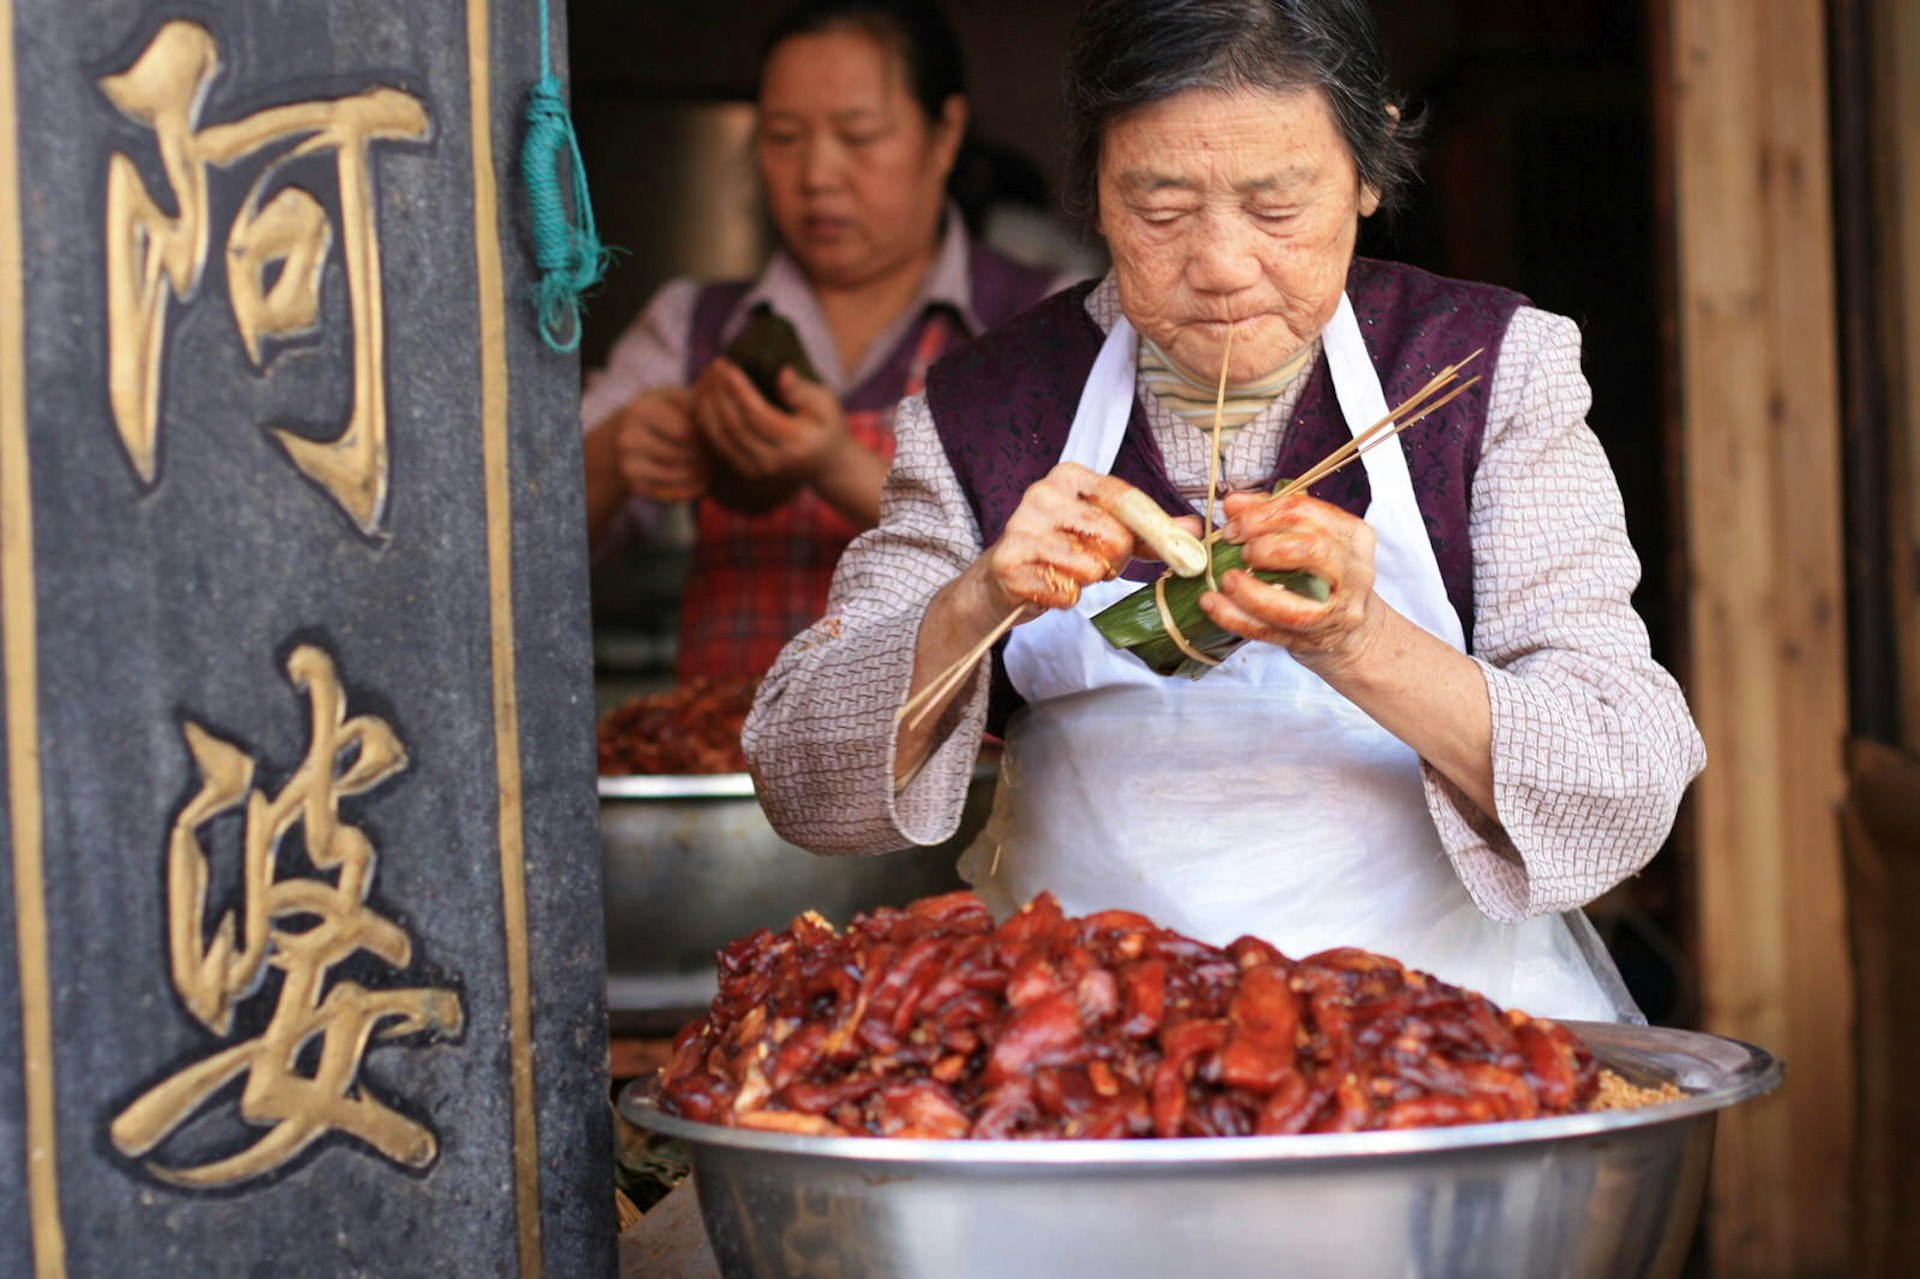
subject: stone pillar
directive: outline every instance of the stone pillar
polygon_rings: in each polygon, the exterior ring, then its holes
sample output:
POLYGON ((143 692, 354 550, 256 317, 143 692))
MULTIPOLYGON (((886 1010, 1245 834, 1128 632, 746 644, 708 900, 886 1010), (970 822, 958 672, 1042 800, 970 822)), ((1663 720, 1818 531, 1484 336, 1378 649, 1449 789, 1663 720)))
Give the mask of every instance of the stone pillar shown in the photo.
POLYGON ((576 362, 541 344, 528 300, 531 252, 517 159, 525 97, 541 66, 537 0, 342 0, 300 5, 0 0, 0 658, 5 736, 0 804, 0 1274, 14 1277, 239 1275, 567 1276, 611 1273, 613 1221, 576 362))

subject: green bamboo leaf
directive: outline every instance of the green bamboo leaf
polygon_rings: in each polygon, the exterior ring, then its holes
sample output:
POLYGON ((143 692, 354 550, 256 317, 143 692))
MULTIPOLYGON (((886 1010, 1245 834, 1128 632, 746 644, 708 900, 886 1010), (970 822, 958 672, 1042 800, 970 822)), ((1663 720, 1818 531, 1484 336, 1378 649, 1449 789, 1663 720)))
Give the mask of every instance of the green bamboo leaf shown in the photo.
MULTIPOLYGON (((1092 625, 1114 646, 1134 653, 1157 674, 1197 676, 1212 668, 1187 656, 1169 635, 1161 615, 1153 584, 1136 590, 1091 618, 1092 625)), ((1190 647, 1220 660, 1246 642, 1242 637, 1223 631, 1200 610, 1197 599, 1208 588, 1205 574, 1194 578, 1169 578, 1165 591, 1167 610, 1190 647)), ((1324 603, 1330 589, 1324 579, 1300 570, 1254 570, 1255 577, 1324 603)), ((1210 544, 1214 578, 1246 566, 1239 545, 1222 539, 1210 544)))
POLYGON ((778 381, 781 370, 790 366, 810 382, 819 380, 792 325, 765 305, 755 309, 744 328, 725 352, 726 357, 739 366, 762 397, 771 405, 787 407, 778 390, 778 381))

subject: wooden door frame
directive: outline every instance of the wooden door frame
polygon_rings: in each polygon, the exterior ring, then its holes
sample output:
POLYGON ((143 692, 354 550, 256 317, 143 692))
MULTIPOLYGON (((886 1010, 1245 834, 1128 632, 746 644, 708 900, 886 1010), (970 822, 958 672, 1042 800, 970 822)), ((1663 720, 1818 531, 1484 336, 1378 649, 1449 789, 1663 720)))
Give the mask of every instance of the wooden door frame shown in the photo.
POLYGON ((1687 592, 1686 681, 1710 760, 1691 797, 1700 988, 1706 1028, 1761 1044, 1789 1061, 1790 1083, 1776 1095, 1722 1116, 1709 1199, 1713 1274, 1730 1279, 1820 1279, 1851 1274, 1854 1100, 1853 989, 1839 824, 1848 715, 1841 437, 1830 162, 1825 0, 1654 0, 1662 157, 1672 201, 1674 363, 1687 592))
POLYGON ((1887 374, 1886 403, 1891 425, 1887 461, 1890 613, 1896 648, 1894 662, 1901 712, 1899 743, 1909 755, 1920 755, 1920 482, 1920 352, 1920 7, 1907 0, 1861 0, 1869 6, 1867 39, 1873 52, 1871 71, 1876 131, 1872 137, 1881 180, 1875 196, 1883 290, 1878 303, 1882 329, 1876 336, 1876 352, 1887 374))

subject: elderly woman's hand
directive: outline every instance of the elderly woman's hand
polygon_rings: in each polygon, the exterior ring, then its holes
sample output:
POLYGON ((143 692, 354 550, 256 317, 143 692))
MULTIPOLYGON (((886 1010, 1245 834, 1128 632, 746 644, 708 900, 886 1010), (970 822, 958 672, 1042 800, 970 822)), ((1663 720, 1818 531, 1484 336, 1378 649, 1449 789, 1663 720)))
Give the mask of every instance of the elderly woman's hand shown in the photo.
MULTIPOLYGON (((910 704, 947 677, 964 654, 979 657, 979 644, 1003 631, 1011 618, 1026 622, 1050 609, 1070 609, 1079 602, 1082 588, 1116 577, 1132 559, 1153 557, 1151 546, 1132 530, 1143 523, 1137 509, 1152 502, 1128 483, 1073 463, 1061 463, 1027 489, 996 541, 959 576, 934 595, 917 635, 910 704)), ((905 785, 944 730, 943 714, 965 686, 955 681, 899 728, 895 758, 895 784, 905 785)), ((1197 538, 1200 525, 1197 517, 1185 516, 1171 522, 1197 538)), ((1160 529, 1151 534, 1164 542, 1165 519, 1155 507, 1145 512, 1160 529)))
POLYGON ((1309 571, 1329 583, 1329 598, 1323 603, 1264 582, 1243 570, 1222 575, 1219 592, 1202 596, 1201 607, 1215 622, 1230 632, 1285 647, 1304 665, 1325 675, 1359 659, 1377 635, 1384 607, 1373 591, 1375 536, 1370 526, 1334 505, 1300 494, 1279 498, 1255 494, 1228 495, 1224 535, 1243 546, 1243 558, 1252 569, 1309 571))
MULTIPOLYGON (((1061 463, 1028 489, 997 540, 982 559, 984 569, 1004 602, 1003 612, 1025 604, 1031 617, 1042 610, 1072 608, 1078 601, 1082 587, 1116 577, 1133 558, 1152 558, 1153 552, 1115 511, 1135 489, 1120 479, 1098 474, 1076 463, 1061 463)), ((1197 534, 1198 520, 1190 516, 1176 522, 1197 534)))

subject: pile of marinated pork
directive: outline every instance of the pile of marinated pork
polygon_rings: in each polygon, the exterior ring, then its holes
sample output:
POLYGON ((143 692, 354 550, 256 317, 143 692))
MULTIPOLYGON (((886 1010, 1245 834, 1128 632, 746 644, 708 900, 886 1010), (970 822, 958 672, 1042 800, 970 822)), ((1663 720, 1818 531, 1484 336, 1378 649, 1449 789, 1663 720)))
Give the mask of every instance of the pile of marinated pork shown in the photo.
POLYGON ((710 680, 693 676, 669 690, 637 696, 605 714, 598 724, 599 773, 603 776, 649 775, 697 775, 743 772, 748 768, 739 739, 759 682, 754 679, 710 680))
POLYGON ((1583 1111, 1599 1090, 1599 1071, 1584 1042, 1559 1025, 1514 1012, 1379 955, 1345 948, 1294 961, 1252 937, 1219 949, 1160 928, 1143 916, 1114 910, 1074 919, 1044 895, 998 927, 977 897, 958 892, 858 918, 843 933, 811 914, 779 933, 760 931, 719 953, 719 992, 708 1015, 683 1029, 660 1081, 659 1102, 670 1113, 713 1123, 802 1134, 918 1138, 1126 1138, 1346 1132, 1520 1119, 1583 1111))

